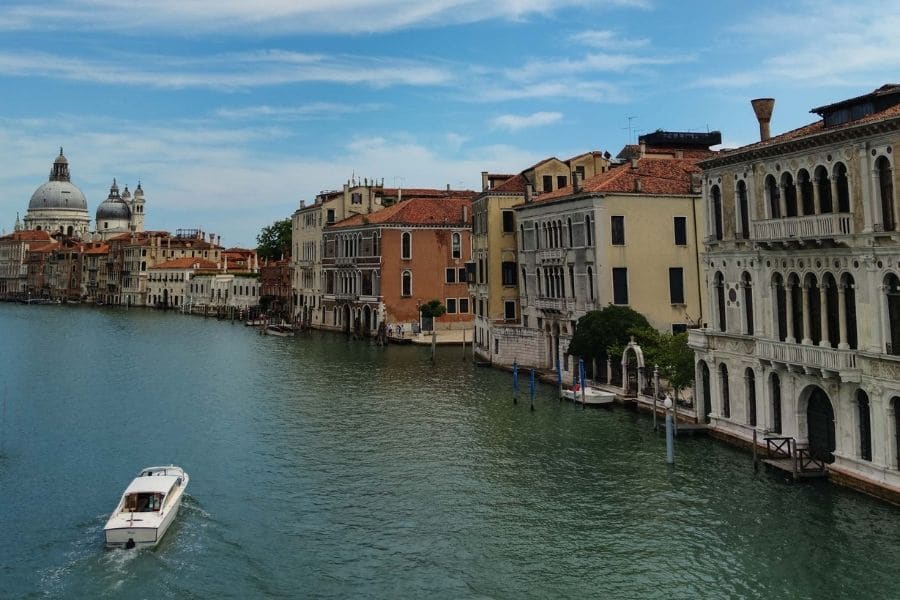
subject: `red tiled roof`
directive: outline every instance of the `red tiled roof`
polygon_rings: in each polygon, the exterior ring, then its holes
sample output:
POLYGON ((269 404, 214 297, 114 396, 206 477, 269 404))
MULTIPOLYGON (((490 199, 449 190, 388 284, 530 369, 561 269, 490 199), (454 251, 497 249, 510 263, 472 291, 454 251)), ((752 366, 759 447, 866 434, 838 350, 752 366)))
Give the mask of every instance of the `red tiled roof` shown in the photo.
POLYGON ((766 140, 757 142, 734 149, 724 150, 717 153, 715 158, 722 158, 749 151, 820 134, 847 129, 857 126, 900 117, 900 103, 883 110, 849 122, 826 128, 822 119, 772 137, 766 140))
POLYGON ((464 207, 468 215, 471 215, 472 198, 466 197, 428 198, 413 198, 405 200, 376 212, 364 215, 354 215, 335 224, 334 228, 354 227, 366 224, 432 225, 464 225, 468 224, 463 220, 464 207))
POLYGON ((192 269, 213 270, 218 269, 218 264, 210 260, 196 257, 183 257, 168 261, 163 263, 149 268, 152 269, 192 269))
POLYGON ((22 230, 0 237, 0 240, 21 241, 43 241, 47 242, 51 240, 49 232, 42 230, 22 230))
POLYGON ((508 179, 502 183, 496 186, 487 192, 501 192, 524 193, 528 184, 527 180, 521 173, 508 179))
POLYGON ((41 243, 34 245, 30 246, 29 250, 30 252, 47 253, 56 250, 59 246, 58 242, 53 241, 46 243, 41 243))
POLYGON ((109 246, 106 244, 99 244, 99 245, 86 248, 83 252, 84 254, 93 255, 107 254, 109 251, 109 246))
MULTIPOLYGON (((634 169, 630 162, 619 166, 584 181, 581 190, 587 193, 638 193, 648 195, 691 195, 691 173, 701 173, 695 158, 665 158, 645 157, 636 160, 638 165, 634 169), (640 184, 640 190, 636 189, 638 180, 640 184)), ((574 194, 572 185, 558 190, 536 196, 534 202, 542 202, 567 196, 574 194)))
POLYGON ((470 190, 453 190, 439 189, 417 188, 382 188, 384 195, 394 197, 398 195, 398 192, 402 192, 403 200, 415 198, 438 198, 461 197, 474 197, 477 193, 470 190))

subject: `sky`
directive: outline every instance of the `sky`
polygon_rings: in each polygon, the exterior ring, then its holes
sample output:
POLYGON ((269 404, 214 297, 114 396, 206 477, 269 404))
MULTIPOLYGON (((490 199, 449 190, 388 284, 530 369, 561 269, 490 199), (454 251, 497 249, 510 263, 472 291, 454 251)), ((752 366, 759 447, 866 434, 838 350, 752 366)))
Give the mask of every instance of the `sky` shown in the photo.
POLYGON ((0 231, 11 232, 17 213, 24 216, 32 192, 45 181, 60 146, 69 160, 73 181, 86 195, 91 216, 106 196, 113 178, 133 189, 140 180, 146 195, 146 229, 197 228, 220 235, 225 246, 254 247, 259 229, 289 215, 322 190, 340 189, 350 177, 383 180, 387 187, 447 187, 480 190, 481 171, 515 173, 548 156, 567 158, 593 149, 617 153, 640 134, 658 130, 723 132, 723 148, 755 142, 760 134, 748 100, 774 96, 773 135, 816 120, 808 110, 900 80, 900 0, 833 1, 561 0, 47 0, 4 0, 0 5, 0 231))

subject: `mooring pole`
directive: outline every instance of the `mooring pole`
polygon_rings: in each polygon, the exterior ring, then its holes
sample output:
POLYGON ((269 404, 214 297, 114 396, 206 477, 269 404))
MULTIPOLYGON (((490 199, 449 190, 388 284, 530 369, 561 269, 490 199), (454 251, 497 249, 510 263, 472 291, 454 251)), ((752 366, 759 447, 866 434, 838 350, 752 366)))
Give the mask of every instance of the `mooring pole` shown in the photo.
POLYGON ((462 359, 464 363, 466 359, 466 331, 467 330, 463 329, 462 348, 462 359))
POLYGON ((436 330, 432 329, 431 351, 431 361, 434 365, 435 361, 436 339, 436 330))
POLYGON ((758 459, 757 436, 757 431, 755 427, 753 433, 753 465, 754 471, 758 471, 758 459))
POLYGON ((665 423, 666 435, 666 462, 669 464, 674 464, 674 452, 673 419, 671 410, 673 406, 671 397, 667 394, 664 403, 666 410, 666 419, 665 423))

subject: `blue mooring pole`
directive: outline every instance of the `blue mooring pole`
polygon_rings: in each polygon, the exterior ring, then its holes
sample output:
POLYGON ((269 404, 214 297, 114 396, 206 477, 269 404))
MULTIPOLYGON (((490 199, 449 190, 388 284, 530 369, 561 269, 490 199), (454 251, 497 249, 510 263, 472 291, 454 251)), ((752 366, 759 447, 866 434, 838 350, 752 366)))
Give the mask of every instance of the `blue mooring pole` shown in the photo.
POLYGON ((534 369, 531 369, 530 376, 530 383, 531 411, 534 411, 534 399, 536 391, 535 377, 535 373, 534 369))
POLYGON ((514 361, 513 366, 513 401, 517 404, 519 392, 518 371, 518 366, 516 361, 514 361))
POLYGON ((665 422, 666 438, 666 460, 667 464, 674 464, 674 440, 673 429, 672 402, 671 398, 667 395, 665 400, 666 416, 665 422))

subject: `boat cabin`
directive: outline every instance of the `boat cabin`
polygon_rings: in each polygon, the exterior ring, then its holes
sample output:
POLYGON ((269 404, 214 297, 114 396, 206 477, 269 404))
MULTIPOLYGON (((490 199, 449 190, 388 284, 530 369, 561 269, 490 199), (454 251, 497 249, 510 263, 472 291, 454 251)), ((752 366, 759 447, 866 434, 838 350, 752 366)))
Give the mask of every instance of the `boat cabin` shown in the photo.
POLYGON ((157 492, 152 492, 148 493, 131 493, 126 495, 123 507, 123 512, 152 512, 159 511, 162 505, 164 494, 157 492))

